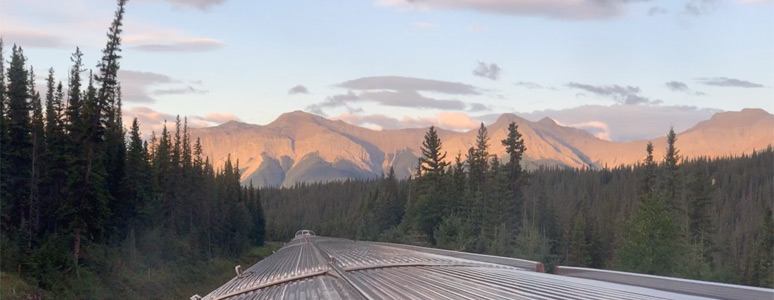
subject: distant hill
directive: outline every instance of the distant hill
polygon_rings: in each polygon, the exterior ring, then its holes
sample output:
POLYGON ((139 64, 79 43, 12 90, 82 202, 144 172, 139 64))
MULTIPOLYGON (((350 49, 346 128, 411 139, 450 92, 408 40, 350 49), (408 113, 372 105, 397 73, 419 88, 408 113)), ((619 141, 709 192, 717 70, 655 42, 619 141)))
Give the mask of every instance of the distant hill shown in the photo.
MULTIPOLYGON (((413 172, 426 128, 376 131, 298 111, 282 114, 273 122, 263 126, 231 121, 215 127, 192 129, 192 139, 201 138, 204 153, 219 167, 230 155, 233 160, 238 160, 244 183, 252 182, 259 186, 289 186, 299 182, 330 181, 351 178, 371 178, 380 176, 392 165, 399 177, 407 177, 413 172)), ((644 158, 646 141, 614 142, 599 139, 584 130, 561 126, 549 118, 532 122, 512 114, 504 114, 488 127, 490 139, 490 152, 503 158, 505 150, 499 141, 505 138, 509 122, 516 122, 527 146, 525 163, 529 169, 541 165, 559 165, 573 167, 609 167, 636 163, 644 158)), ((774 144, 774 116, 761 109, 745 109, 739 112, 721 112, 678 135, 677 147, 683 157, 741 155, 774 144)), ((447 159, 451 160, 460 152, 463 156, 475 142, 476 130, 458 132, 439 129, 439 135, 443 143, 443 149, 448 152, 447 159)), ((666 138, 653 139, 655 157, 661 157, 666 146, 666 138)))

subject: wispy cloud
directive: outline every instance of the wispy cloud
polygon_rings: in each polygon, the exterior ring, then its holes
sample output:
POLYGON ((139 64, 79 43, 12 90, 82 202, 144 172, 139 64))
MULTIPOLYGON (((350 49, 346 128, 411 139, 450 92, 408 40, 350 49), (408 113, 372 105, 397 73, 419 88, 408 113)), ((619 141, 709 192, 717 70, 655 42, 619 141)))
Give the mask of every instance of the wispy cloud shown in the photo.
MULTIPOLYGON (((626 141, 648 139, 663 136, 668 132, 672 125, 677 132, 681 132, 709 118, 721 110, 706 108, 701 108, 686 106, 645 105, 624 105, 618 104, 609 106, 597 105, 589 105, 557 110, 545 110, 528 113, 517 113, 528 120, 536 121, 548 116, 562 124, 569 126, 581 128, 600 138, 608 138, 614 141, 626 141)), ((484 119, 483 121, 492 121, 499 116, 493 116, 489 119, 484 119)))
POLYGON ((571 82, 566 85, 566 87, 584 90, 593 94, 610 98, 621 104, 659 104, 663 102, 660 100, 652 100, 639 94, 641 93, 640 87, 630 86, 610 85, 602 86, 598 86, 571 82))
MULTIPOLYGON (((477 87, 463 83, 397 76, 378 76, 374 77, 365 77, 347 81, 334 86, 347 89, 347 92, 330 96, 320 103, 308 105, 305 110, 316 114, 326 116, 324 110, 330 108, 344 107, 351 112, 357 110, 352 104, 365 102, 378 104, 383 106, 415 108, 420 108, 463 111, 468 107, 465 102, 455 99, 447 99, 427 96, 423 93, 429 93, 455 95, 480 95, 481 91, 477 87)), ((472 104, 469 108, 474 110, 489 109, 482 105, 472 104)))
POLYGON ((61 36, 48 31, 29 29, 0 28, 0 36, 2 36, 6 45, 16 44, 25 48, 72 48, 76 47, 68 42, 64 36, 61 36))
POLYGON ((296 85, 288 90, 288 94, 290 95, 301 94, 309 94, 309 90, 305 86, 301 85, 296 85))
POLYGON ((464 131, 479 127, 480 121, 472 118, 466 114, 454 112, 445 112, 426 117, 418 117, 404 116, 400 118, 396 118, 382 114, 362 115, 358 115, 350 113, 341 114, 332 118, 336 120, 341 120, 350 124, 367 127, 380 130, 385 129, 418 128, 425 128, 431 126, 435 126, 449 130, 464 131))
MULTIPOLYGON (((216 6, 221 5, 229 0, 154 0, 157 1, 163 1, 171 4, 177 7, 187 8, 187 7, 191 8, 195 8, 204 11, 206 11, 216 6)), ((142 1, 155 1, 153 0, 139 0, 142 1)))
POLYGON ((680 92, 688 94, 690 94, 698 96, 702 96, 706 95, 706 93, 698 91, 692 91, 688 86, 688 85, 683 82, 677 81, 670 81, 665 83, 665 86, 670 90, 676 92, 680 92))
POLYGON ((481 103, 471 103, 468 108, 468 111, 473 112, 475 112, 488 111, 492 109, 488 106, 481 103))
POLYGON ((407 77, 393 76, 377 76, 375 77, 365 77, 352 80, 341 83, 335 86, 352 90, 382 90, 405 91, 422 91, 435 92, 447 94, 468 95, 478 95, 482 93, 474 86, 462 83, 436 80, 407 77))
POLYGON ((699 16, 707 14, 713 12, 716 8, 718 0, 690 0, 685 4, 684 9, 684 13, 695 16, 699 16))
POLYGON ((668 12, 669 11, 665 8, 658 6, 653 6, 655 7, 651 7, 648 11, 648 15, 650 16, 654 16, 662 14, 667 14, 668 12))
MULTIPOLYGON (((153 131, 158 135, 166 124, 168 130, 173 130, 177 116, 172 114, 161 112, 145 106, 135 106, 137 107, 124 108, 123 113, 124 126, 130 127, 134 118, 137 118, 140 126, 140 130, 143 137, 148 138, 153 131)), ((241 121, 238 117, 229 113, 212 112, 202 116, 188 116, 188 127, 195 128, 214 126, 233 120, 237 121, 241 121)), ((181 116, 182 120, 186 116, 181 116)))
POLYGON ((157 96, 183 94, 205 94, 209 92, 185 83, 187 81, 174 79, 170 76, 158 73, 128 70, 120 70, 118 76, 122 89, 123 101, 127 102, 142 103, 153 103, 157 100, 152 96, 157 96))
POLYGON ((555 87, 551 86, 546 86, 533 82, 521 81, 519 81, 514 83, 516 86, 529 89, 545 89, 554 91, 558 91, 559 89, 555 87))
POLYGON ((489 29, 488 27, 475 25, 473 25, 466 27, 471 31, 488 31, 489 29))
POLYGON ((603 140, 611 141, 611 133, 610 126, 604 122, 598 121, 589 121, 577 123, 567 124, 563 123, 560 121, 554 120, 557 124, 562 126, 582 129, 590 133, 596 137, 603 140))
POLYGON ((185 87, 179 88, 175 88, 161 89, 153 90, 152 93, 154 95, 167 95, 188 94, 207 94, 208 92, 207 90, 203 90, 195 88, 192 86, 187 86, 185 87))
POLYGON ((478 0, 376 0, 377 5, 420 10, 468 10, 503 15, 522 15, 541 16, 550 18, 584 20, 609 18, 621 15, 626 12, 626 5, 635 2, 642 2, 647 0, 522 0, 488 0, 484 1, 478 0))
POLYGON ((753 88, 759 88, 764 87, 764 85, 744 80, 737 79, 724 77, 713 77, 711 78, 698 78, 697 81, 705 85, 723 87, 730 87, 753 88))
POLYGON ((211 39, 188 39, 179 41, 160 43, 152 43, 135 45, 129 48, 140 51, 155 52, 204 52, 216 50, 224 46, 223 42, 211 39))
POLYGON ((500 76, 502 70, 497 64, 493 63, 488 64, 484 62, 479 61, 477 67, 473 71, 473 75, 493 80, 498 80, 500 76))

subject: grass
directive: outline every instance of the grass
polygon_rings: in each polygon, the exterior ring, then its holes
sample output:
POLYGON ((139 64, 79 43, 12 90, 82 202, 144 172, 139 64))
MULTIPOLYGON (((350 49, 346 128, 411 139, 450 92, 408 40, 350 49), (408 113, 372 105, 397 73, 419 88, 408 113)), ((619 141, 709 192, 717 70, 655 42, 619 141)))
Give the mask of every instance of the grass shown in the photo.
POLYGON ((40 288, 32 282, 28 282, 16 275, 6 272, 0 273, 0 299, 131 299, 187 299, 196 293, 203 296, 235 277, 234 266, 241 265, 244 270, 281 247, 281 243, 268 243, 263 246, 250 248, 239 257, 218 257, 205 262, 199 261, 190 263, 172 262, 163 262, 151 268, 146 263, 122 261, 109 256, 111 261, 109 267, 98 272, 93 269, 81 269, 78 277, 73 277, 58 283, 55 291, 48 291, 40 288))

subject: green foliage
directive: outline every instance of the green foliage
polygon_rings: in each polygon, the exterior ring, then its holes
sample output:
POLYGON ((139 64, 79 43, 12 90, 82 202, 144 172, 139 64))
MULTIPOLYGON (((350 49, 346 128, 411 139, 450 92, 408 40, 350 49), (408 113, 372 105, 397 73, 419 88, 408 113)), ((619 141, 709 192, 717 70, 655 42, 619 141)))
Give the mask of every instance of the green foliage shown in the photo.
POLYGON ((673 209, 664 186, 669 174, 667 164, 656 162, 649 144, 643 164, 600 169, 541 168, 535 171, 523 172, 515 184, 509 177, 509 167, 490 157, 484 178, 470 179, 470 154, 466 163, 458 156, 438 180, 441 190, 424 174, 398 182, 398 202, 407 203, 400 226, 378 226, 383 218, 395 218, 402 213, 382 213, 376 199, 388 199, 385 187, 391 179, 337 182, 325 184, 300 184, 290 188, 266 188, 262 190, 266 210, 268 235, 275 240, 288 239, 299 228, 310 228, 324 235, 421 245, 481 253, 488 253, 542 261, 549 272, 558 264, 643 272, 652 274, 764 286, 772 281, 768 275, 771 269, 772 229, 761 212, 774 196, 774 149, 770 148, 752 154, 729 158, 683 160, 674 168, 677 203, 686 210, 673 209), (522 200, 512 196, 514 186, 521 195, 522 200))
MULTIPOLYGON (((3 276, 9 275, 66 299, 139 298, 179 298, 202 286, 196 284, 212 272, 201 272, 210 262, 242 256, 253 246, 264 244, 266 231, 261 196, 257 188, 240 186, 239 165, 227 160, 224 168, 216 171, 208 161, 203 159, 199 142, 192 148, 186 124, 177 123, 173 141, 165 127, 161 139, 151 138, 150 145, 142 140, 138 122, 134 120, 127 145, 121 114, 121 92, 118 79, 121 25, 125 1, 119 0, 97 76, 89 75, 87 88, 82 89, 81 75, 84 71, 79 48, 73 55, 66 97, 61 83, 55 84, 53 68, 46 81, 45 115, 32 68, 27 68, 22 48, 14 46, 6 85, 0 38, 0 160, 1 191, 0 232, 3 276), (171 285, 188 288, 184 290, 170 289, 171 285), (164 269, 182 269, 179 274, 164 269), (163 274, 161 279, 152 273, 163 274)), ((216 280, 218 285, 227 277, 216 280)))
POLYGON ((677 220, 677 215, 670 209, 665 196, 658 193, 654 193, 644 197, 633 218, 626 225, 624 230, 623 241, 618 252, 620 265, 623 270, 640 273, 674 276, 682 266, 682 256, 686 255, 685 246, 682 242, 682 232, 677 220))

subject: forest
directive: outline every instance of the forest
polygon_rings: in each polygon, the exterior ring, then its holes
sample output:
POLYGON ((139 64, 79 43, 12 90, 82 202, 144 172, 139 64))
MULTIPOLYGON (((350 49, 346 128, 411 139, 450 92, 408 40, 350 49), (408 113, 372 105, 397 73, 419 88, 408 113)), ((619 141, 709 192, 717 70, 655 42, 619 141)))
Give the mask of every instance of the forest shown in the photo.
POLYGON ((549 271, 556 265, 582 266, 768 287, 774 287, 774 224, 771 205, 774 198, 774 148, 760 149, 739 157, 683 158, 679 153, 679 141, 673 131, 667 134, 669 146, 664 157, 653 157, 651 144, 643 150, 642 161, 636 165, 577 169, 554 167, 524 170, 521 161, 527 149, 515 123, 510 125, 506 140, 492 141, 482 123, 476 144, 466 153, 448 157, 434 127, 427 130, 414 176, 400 181, 391 170, 380 179, 298 184, 289 188, 258 188, 242 185, 239 163, 228 160, 219 168, 203 154, 199 140, 191 140, 186 118, 177 118, 174 126, 143 140, 136 118, 128 129, 123 126, 120 77, 121 39, 125 0, 119 0, 115 17, 109 28, 101 59, 93 70, 85 67, 78 47, 73 52, 66 82, 58 82, 54 69, 49 69, 44 91, 36 91, 35 71, 19 45, 11 46, 8 61, 0 38, 0 277, 12 276, 61 298, 77 299, 165 297, 141 291, 162 291, 177 280, 164 277, 173 269, 189 274, 188 282, 203 281, 192 268, 214 266, 223 269, 223 258, 244 257, 266 241, 288 241, 297 229, 309 228, 321 235, 412 244, 543 261, 549 271), (492 156, 488 150, 493 143, 503 143, 507 157, 492 156))
POLYGON ((392 169, 379 180, 297 184, 290 188, 268 188, 260 190, 266 215, 266 234, 270 240, 288 240, 297 228, 313 229, 320 235, 411 244, 542 261, 549 272, 557 265, 599 268, 774 288, 774 224, 771 205, 774 198, 774 151, 771 147, 737 157, 684 159, 679 155, 679 142, 673 130, 667 134, 668 146, 665 157, 654 158, 651 143, 643 150, 643 160, 635 165, 601 169, 545 167, 530 171, 521 169, 521 159, 527 149, 516 124, 510 124, 508 137, 502 141, 490 141, 483 123, 478 131, 477 142, 464 157, 460 154, 448 161, 434 127, 426 133, 415 175, 407 180, 397 180, 392 169), (499 158, 488 153, 489 145, 497 142, 506 146, 507 157, 499 158))
POLYGON ((159 135, 143 141, 136 118, 128 130, 124 128, 121 112, 121 87, 117 74, 120 67, 121 37, 125 0, 120 0, 107 36, 108 40, 95 70, 87 70, 82 61, 83 52, 76 48, 71 58, 72 66, 68 71, 68 83, 56 82, 54 70, 49 68, 45 91, 36 91, 34 68, 27 61, 21 46, 13 45, 6 69, 2 42, 0 38, 0 193, 0 235, 2 259, 0 269, 61 298, 87 299, 137 296, 145 286, 131 286, 130 270, 147 275, 145 282, 159 281, 152 273, 162 273, 171 265, 191 266, 221 257, 238 257, 251 247, 264 244, 264 218, 258 189, 241 186, 238 162, 226 161, 222 168, 215 169, 210 161, 203 156, 199 141, 191 141, 186 120, 177 119, 175 128, 170 132, 165 127, 159 135))

